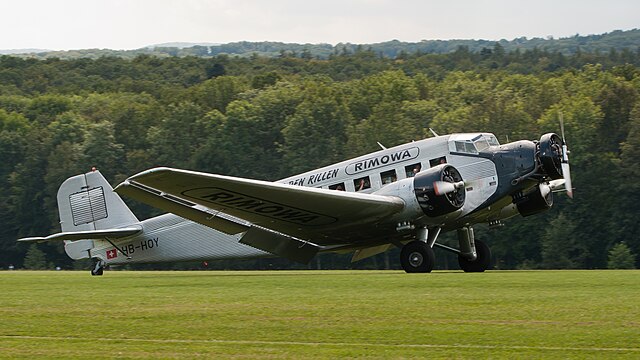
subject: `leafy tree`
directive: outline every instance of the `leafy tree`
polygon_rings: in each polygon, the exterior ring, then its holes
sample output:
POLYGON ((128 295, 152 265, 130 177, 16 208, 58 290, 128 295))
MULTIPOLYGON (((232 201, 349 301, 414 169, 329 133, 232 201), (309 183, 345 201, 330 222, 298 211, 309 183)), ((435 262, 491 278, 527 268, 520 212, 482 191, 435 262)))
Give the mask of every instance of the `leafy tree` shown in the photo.
POLYGON ((635 256, 631 252, 630 248, 623 242, 617 244, 610 250, 608 260, 607 267, 610 269, 635 269, 635 256))
POLYGON ((284 154, 283 159, 292 173, 305 171, 335 162, 343 159, 346 140, 346 125, 350 122, 349 113, 346 105, 337 99, 337 95, 329 86, 322 84, 313 84, 309 83, 305 99, 296 109, 295 114, 288 118, 282 132, 285 140, 280 149, 284 154))
POLYGON ((176 105, 169 106, 166 117, 161 120, 159 124, 149 129, 147 141, 151 144, 150 152, 154 162, 149 165, 163 166, 188 167, 190 163, 191 155, 207 135, 203 130, 200 124, 199 120, 204 114, 202 107, 192 102, 183 102, 176 105))
POLYGON ((560 214, 557 218, 551 221, 542 239, 542 267, 548 269, 568 269, 580 267, 583 263, 586 249, 582 246, 580 241, 575 236, 575 231, 576 227, 574 223, 566 218, 564 214, 560 214))
POLYGON ((44 270, 48 268, 46 260, 46 256, 44 252, 38 248, 36 244, 31 244, 26 254, 24 261, 24 268, 32 270, 44 270))
POLYGON ((188 93, 188 97, 206 110, 216 109, 224 113, 228 104, 237 99, 237 95, 248 89, 248 85, 241 78, 229 76, 221 76, 206 81, 193 87, 188 93))

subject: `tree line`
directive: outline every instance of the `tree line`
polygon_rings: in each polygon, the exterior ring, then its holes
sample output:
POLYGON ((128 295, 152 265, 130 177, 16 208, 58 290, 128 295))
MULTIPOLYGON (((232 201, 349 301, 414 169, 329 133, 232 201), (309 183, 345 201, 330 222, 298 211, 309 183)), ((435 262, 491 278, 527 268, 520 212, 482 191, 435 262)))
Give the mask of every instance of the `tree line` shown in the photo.
POLYGON ((640 29, 618 30, 603 34, 579 35, 556 39, 550 36, 543 38, 531 38, 521 37, 510 40, 502 39, 498 41, 474 39, 438 40, 422 40, 418 42, 406 42, 395 40, 372 44, 339 43, 334 45, 330 44, 302 44, 264 41, 260 42, 243 41, 221 44, 204 44, 174 43, 154 45, 132 50, 88 49, 62 51, 44 51, 32 50, 19 56, 41 59, 54 58, 70 59, 83 58, 96 58, 111 56, 131 59, 141 55, 150 55, 158 57, 183 57, 187 56, 208 57, 215 57, 219 55, 226 55, 246 57, 256 56, 269 57, 279 57, 286 54, 307 58, 326 59, 332 56, 347 53, 354 53, 365 49, 373 52, 381 57, 392 58, 408 54, 448 54, 462 47, 474 53, 479 53, 491 48, 497 43, 508 52, 540 50, 571 55, 581 52, 594 53, 606 53, 612 50, 621 51, 634 51, 633 46, 637 48, 640 38, 640 29))
MULTIPOLYGON (((129 60, 118 57, 40 60, 0 56, 0 239, 0 268, 44 265, 70 268, 75 265, 64 255, 61 244, 42 244, 30 248, 15 241, 19 237, 59 232, 56 192, 63 180, 96 166, 114 186, 132 174, 156 166, 168 166, 259 179, 274 180, 379 149, 377 142, 390 146, 431 136, 428 127, 442 133, 483 131, 495 133, 501 142, 539 138, 542 133, 559 131, 558 116, 562 112, 569 144, 576 197, 571 200, 559 194, 552 210, 536 217, 511 219, 500 229, 477 226, 477 235, 492 247, 496 268, 606 268, 612 258, 637 267, 640 241, 638 221, 640 199, 640 55, 637 51, 579 52, 571 55, 543 50, 507 51, 499 43, 478 53, 462 47, 449 54, 398 53, 394 58, 382 57, 367 48, 347 51, 322 59, 284 52, 280 57, 232 57, 224 55, 204 57, 160 57, 141 55, 129 60)), ((334 268, 399 268, 396 252, 391 252, 351 265, 348 256, 321 255, 309 267, 334 268)), ((210 263, 209 268, 292 268, 300 266, 277 258, 252 261, 210 263)), ((140 219, 155 215, 159 212, 138 203, 127 202, 140 219)), ((439 252, 437 268, 457 267, 455 258, 439 252)), ((456 242, 450 234, 443 234, 444 242, 456 242)), ((168 267, 201 267, 192 264, 168 267)))

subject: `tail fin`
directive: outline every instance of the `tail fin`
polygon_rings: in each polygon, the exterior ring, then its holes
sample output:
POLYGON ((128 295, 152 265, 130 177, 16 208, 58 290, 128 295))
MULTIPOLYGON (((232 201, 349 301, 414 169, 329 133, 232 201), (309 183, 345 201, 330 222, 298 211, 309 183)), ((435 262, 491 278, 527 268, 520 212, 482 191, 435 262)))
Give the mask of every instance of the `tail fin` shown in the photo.
MULTIPOLYGON (((57 194, 57 199, 62 233, 70 232, 90 231, 120 228, 140 222, 135 216, 98 170, 68 178, 60 187, 57 194)), ((90 251, 94 246, 94 240, 81 240, 77 241, 65 241, 65 252, 73 259, 89 258, 90 251)))
POLYGON ((68 178, 59 188, 57 196, 61 227, 63 232, 89 231, 116 228, 140 222, 113 189, 99 171, 94 171, 68 178))
POLYGON ((114 239, 132 236, 142 231, 139 221, 105 179, 97 170, 88 173, 72 177, 63 182, 58 191, 57 198, 62 232, 44 237, 28 237, 17 240, 24 242, 65 241, 65 252, 74 260, 93 257, 91 251, 94 247, 94 240, 103 240, 114 239))

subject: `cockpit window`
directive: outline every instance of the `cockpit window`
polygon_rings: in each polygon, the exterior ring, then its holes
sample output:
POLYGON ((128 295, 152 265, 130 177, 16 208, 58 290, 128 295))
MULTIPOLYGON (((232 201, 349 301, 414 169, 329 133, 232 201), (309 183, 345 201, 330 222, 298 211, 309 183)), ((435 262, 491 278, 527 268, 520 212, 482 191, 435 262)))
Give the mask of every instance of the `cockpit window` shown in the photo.
POLYGON ((493 134, 483 133, 479 134, 464 134, 454 135, 449 144, 449 150, 453 152, 476 155, 481 151, 493 146, 500 146, 499 142, 493 134))
POLYGON ((476 148, 472 142, 468 140, 466 141, 455 141, 455 144, 456 152, 473 154, 477 154, 478 152, 476 148))
POLYGON ((490 146, 499 146, 500 144, 497 139, 494 135, 485 135, 485 137, 487 140, 490 146))
POLYGON ((482 138, 474 142, 475 146, 478 151, 481 151, 485 149, 490 146, 487 141, 486 139, 482 138))
POLYGON ((483 135, 477 137, 473 139, 477 151, 482 151, 488 147, 493 146, 499 146, 499 142, 497 141, 496 136, 483 134, 483 135))

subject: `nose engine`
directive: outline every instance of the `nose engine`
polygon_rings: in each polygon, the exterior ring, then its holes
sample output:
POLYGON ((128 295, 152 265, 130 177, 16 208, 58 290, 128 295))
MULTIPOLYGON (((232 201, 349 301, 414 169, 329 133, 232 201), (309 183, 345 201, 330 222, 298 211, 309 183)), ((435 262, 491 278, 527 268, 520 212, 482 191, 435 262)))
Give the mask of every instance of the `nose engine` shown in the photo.
POLYGON ((538 146, 539 148, 539 158, 542 170, 544 174, 553 180, 563 178, 562 161, 563 163, 563 141, 556 133, 549 133, 543 135, 540 139, 538 146))
POLYGON ((537 173, 532 177, 539 179, 538 185, 523 192, 519 192, 514 195, 514 201, 520 214, 526 217, 549 209, 553 204, 553 196, 552 191, 563 185, 567 186, 567 193, 571 196, 570 178, 568 160, 568 150, 564 140, 555 133, 548 133, 541 136, 540 140, 536 145, 536 165, 537 173))

